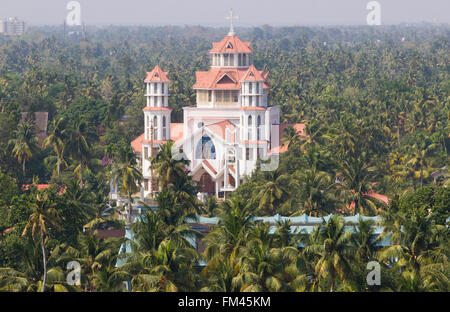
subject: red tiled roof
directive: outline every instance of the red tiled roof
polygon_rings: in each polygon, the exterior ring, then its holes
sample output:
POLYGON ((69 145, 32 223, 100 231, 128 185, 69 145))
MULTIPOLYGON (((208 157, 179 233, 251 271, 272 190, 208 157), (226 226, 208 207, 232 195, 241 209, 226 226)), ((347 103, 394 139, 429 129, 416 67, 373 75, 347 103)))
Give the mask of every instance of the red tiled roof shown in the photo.
POLYGON ((167 74, 169 72, 166 72, 162 71, 160 67, 157 64, 154 69, 150 72, 147 72, 147 75, 144 81, 145 82, 170 82, 170 79, 168 79, 167 74))
MULTIPOLYGON (((38 191, 43 190, 49 188, 53 185, 49 184, 35 184, 29 185, 31 184, 24 184, 26 185, 22 185, 22 190, 28 190, 33 187, 36 187, 38 191)), ((65 193, 65 189, 62 185, 61 187, 60 185, 58 195, 65 193)))
POLYGON ((247 71, 241 79, 241 81, 264 81, 266 80, 268 76, 268 72, 263 71, 259 71, 253 66, 255 65, 251 65, 248 69, 247 71))
POLYGON ((170 136, 172 141, 176 142, 182 139, 183 139, 183 137, 184 123, 171 123, 170 126, 170 136))
POLYGON ((41 190, 46 189, 51 187, 51 185, 49 184, 40 184, 34 185, 36 184, 31 185, 27 184, 26 185, 22 185, 22 190, 27 190, 31 188, 32 187, 37 187, 37 190, 41 190))
POLYGON ((167 107, 145 107, 144 106, 143 111, 172 111, 172 109, 167 107))
POLYGON ((374 193, 373 191, 369 191, 366 195, 367 195, 371 197, 375 198, 385 203, 386 204, 390 203, 389 202, 389 198, 387 196, 380 194, 374 193))
POLYGON ((272 144, 272 148, 269 153, 278 154, 285 153, 288 149, 287 145, 283 144, 283 135, 286 128, 291 127, 292 127, 297 130, 298 135, 306 136, 305 129, 305 124, 301 123, 297 123, 295 124, 280 124, 279 127, 279 136, 280 144, 278 144, 278 146, 272 144))
MULTIPOLYGON (((176 142, 182 139, 183 137, 183 128, 184 124, 182 123, 171 123, 170 126, 170 130, 171 140, 176 142)), ((144 133, 131 142, 131 145, 135 153, 141 153, 142 151, 142 143, 150 143, 150 140, 145 140, 145 133, 144 133)), ((155 144, 163 144, 168 142, 169 141, 153 140, 154 145, 155 144)))
MULTIPOLYGON (((384 203, 387 205, 389 204, 389 199, 387 196, 373 192, 374 191, 370 191, 365 194, 362 195, 367 196, 374 198, 375 198, 384 203)), ((347 211, 352 211, 355 207, 355 202, 351 202, 349 206, 346 207, 347 211)))
MULTIPOLYGON (((196 82, 193 87, 195 89, 241 89, 241 82, 250 69, 233 68, 212 68, 208 71, 196 71, 196 82), (222 79, 228 75, 229 79, 222 79)), ((267 77, 267 72, 259 71, 254 68, 255 75, 258 77, 263 78, 263 88, 270 88, 270 86, 265 80, 267 77)))
POLYGON ((145 133, 144 133, 131 142, 131 145, 135 153, 142 153, 142 142, 144 141, 145 137, 145 133))
POLYGON ((235 36, 227 36, 224 38, 219 42, 217 42, 213 43, 213 48, 208 52, 213 53, 252 53, 253 51, 250 47, 250 42, 243 42, 239 37, 235 36))
MULTIPOLYGON (((207 128, 220 137, 225 140, 226 130, 227 128, 231 131, 235 131, 236 127, 233 123, 228 120, 223 121, 207 125, 206 128, 207 128)), ((231 142, 234 142, 234 138, 235 136, 234 135, 228 138, 232 139, 231 140, 231 142)))
POLYGON ((3 231, 3 235, 5 235, 11 231, 15 230, 15 229, 14 225, 13 227, 8 228, 3 231))
POLYGON ((214 175, 217 175, 217 173, 215 169, 213 167, 207 160, 204 160, 202 161, 214 175))
POLYGON ((267 109, 266 107, 250 106, 252 107, 243 106, 238 109, 240 110, 257 110, 262 111, 267 109))

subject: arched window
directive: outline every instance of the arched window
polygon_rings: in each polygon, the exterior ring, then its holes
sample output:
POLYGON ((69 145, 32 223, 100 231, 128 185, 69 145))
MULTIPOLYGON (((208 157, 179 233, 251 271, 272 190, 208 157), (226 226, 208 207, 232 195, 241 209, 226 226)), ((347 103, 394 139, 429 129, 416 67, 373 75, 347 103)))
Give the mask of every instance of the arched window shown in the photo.
POLYGON ((157 116, 154 116, 153 121, 153 139, 156 140, 157 140, 158 125, 157 122, 157 116))
POLYGON ((199 141, 197 145, 196 152, 195 157, 196 155, 196 159, 216 159, 216 151, 215 146, 212 140, 208 135, 204 135, 199 141))
POLYGON ((166 138, 166 118, 167 117, 163 116, 162 125, 162 139, 165 140, 166 138))
POLYGON ((247 124, 248 130, 248 140, 251 140, 252 138, 252 130, 253 126, 252 121, 252 116, 248 116, 248 126, 247 124))
POLYGON ((262 116, 258 115, 257 120, 257 140, 260 140, 261 138, 261 117, 262 116))

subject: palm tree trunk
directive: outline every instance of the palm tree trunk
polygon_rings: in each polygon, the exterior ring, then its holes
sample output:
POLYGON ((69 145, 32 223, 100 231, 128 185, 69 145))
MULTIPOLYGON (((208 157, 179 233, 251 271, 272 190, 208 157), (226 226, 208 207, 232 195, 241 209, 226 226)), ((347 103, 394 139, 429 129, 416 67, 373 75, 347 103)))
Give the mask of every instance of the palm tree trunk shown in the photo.
POLYGON ((57 159, 57 177, 60 178, 60 157, 58 154, 57 159))
POLYGON ((130 192, 128 190, 128 223, 131 224, 131 215, 132 211, 131 196, 130 192))
POLYGON ((26 162, 24 157, 22 164, 23 174, 24 176, 25 174, 25 162, 26 162))
POLYGON ((41 230, 41 244, 43 260, 44 271, 43 282, 41 292, 45 292, 45 287, 47 279, 47 263, 45 246, 44 241, 44 234, 42 228, 41 230))
POLYGON ((80 167, 80 182, 82 188, 84 186, 83 175, 83 164, 81 160, 80 167))
POLYGON ((422 189, 423 185, 423 166, 421 166, 420 173, 420 186, 422 189))
POLYGON ((334 292, 335 284, 335 273, 333 269, 331 269, 330 272, 331 277, 331 281, 330 292, 334 292))

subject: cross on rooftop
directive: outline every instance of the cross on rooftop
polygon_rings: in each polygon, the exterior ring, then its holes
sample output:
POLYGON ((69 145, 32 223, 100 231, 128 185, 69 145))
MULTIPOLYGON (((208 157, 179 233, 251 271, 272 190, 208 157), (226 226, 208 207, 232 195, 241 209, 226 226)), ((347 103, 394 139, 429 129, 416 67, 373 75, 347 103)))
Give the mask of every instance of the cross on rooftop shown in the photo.
POLYGON ((233 24, 233 20, 236 20, 240 18, 238 16, 234 16, 233 13, 233 9, 230 9, 230 16, 226 17, 227 20, 230 20, 230 30, 228 34, 230 36, 234 36, 235 34, 233 24))

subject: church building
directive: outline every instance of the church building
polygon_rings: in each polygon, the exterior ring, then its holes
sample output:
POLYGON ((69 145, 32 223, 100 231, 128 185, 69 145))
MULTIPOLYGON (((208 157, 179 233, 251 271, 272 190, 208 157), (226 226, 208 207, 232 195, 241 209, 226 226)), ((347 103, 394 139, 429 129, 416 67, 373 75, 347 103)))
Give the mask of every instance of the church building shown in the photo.
POLYGON ((174 141, 173 155, 185 157, 189 160, 189 169, 193 177, 202 187, 201 192, 221 197, 227 192, 233 191, 255 170, 258 159, 266 160, 266 169, 262 165, 261 170, 273 170, 277 167, 279 154, 288 148, 281 143, 283 130, 292 125, 299 133, 304 135, 304 124, 280 124, 280 106, 269 104, 268 91, 271 86, 268 82, 269 72, 257 69, 252 63, 253 52, 250 42, 245 42, 235 35, 231 22, 230 33, 219 42, 215 42, 209 53, 211 62, 209 70, 196 72, 196 83, 192 86, 196 93, 196 106, 183 108, 183 123, 171 123, 171 109, 168 104, 170 93, 170 80, 168 74, 157 65, 144 79, 145 89, 146 105, 143 109, 145 121, 145 132, 131 143, 139 159, 144 179, 142 187, 144 199, 151 197, 152 193, 158 191, 158 186, 150 166, 149 158, 157 153, 160 146, 170 140, 174 141))

